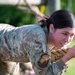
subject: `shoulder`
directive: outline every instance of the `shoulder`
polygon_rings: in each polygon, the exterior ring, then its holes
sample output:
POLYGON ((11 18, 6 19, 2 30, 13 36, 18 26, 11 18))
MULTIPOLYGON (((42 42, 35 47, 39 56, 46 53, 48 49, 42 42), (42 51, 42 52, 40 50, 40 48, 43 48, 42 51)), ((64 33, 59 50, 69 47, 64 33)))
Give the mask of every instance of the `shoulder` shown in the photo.
MULTIPOLYGON (((43 27, 42 29, 40 25, 35 25, 37 24, 33 25, 29 25, 21 26, 20 28, 20 32, 22 36, 23 37, 28 38, 26 39, 30 40, 33 39, 31 40, 36 40, 42 42, 40 41, 46 40, 46 35, 43 29, 43 27)), ((19 28, 18 27, 18 29, 19 29, 19 28)))
POLYGON ((40 27, 42 26, 35 24, 31 24, 33 25, 24 25, 20 27, 18 27, 18 28, 21 32, 25 34, 26 32, 28 36, 29 33, 29 35, 32 34, 37 35, 35 34, 40 35, 41 33, 41 35, 45 34, 43 28, 40 27))
POLYGON ((38 38, 45 37, 45 33, 43 29, 40 25, 33 25, 30 32, 32 34, 38 36, 38 38))

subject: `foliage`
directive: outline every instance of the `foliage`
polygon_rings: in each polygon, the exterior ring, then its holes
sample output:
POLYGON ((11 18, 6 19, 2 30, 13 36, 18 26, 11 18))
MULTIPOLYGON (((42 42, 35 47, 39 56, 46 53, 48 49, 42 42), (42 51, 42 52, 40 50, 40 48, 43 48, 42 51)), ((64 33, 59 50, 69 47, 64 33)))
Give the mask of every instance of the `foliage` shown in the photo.
MULTIPOLYGON (((24 25, 28 24, 32 24, 35 23, 35 19, 36 21, 34 14, 32 14, 27 11, 22 11, 16 8, 16 6, 0 6, 0 23, 6 23, 16 26, 24 25)), ((70 5, 70 9, 68 6, 68 0, 61 0, 61 9, 68 9, 69 8, 69 10, 71 10, 75 15, 75 8, 74 10, 75 0, 71 0, 72 2, 71 7, 70 5)), ((44 12, 44 14, 47 14, 48 16, 48 10, 49 10, 46 5, 44 12)), ((40 10, 41 5, 37 6, 39 7, 40 10)))
POLYGON ((16 26, 24 25, 29 24, 31 24, 35 22, 35 16, 32 14, 26 11, 22 11, 16 8, 17 7, 9 6, 0 6, 0 23, 6 23, 16 26))
POLYGON ((72 11, 75 15, 75 0, 72 0, 72 11))
POLYGON ((75 5, 74 7, 75 3, 75 0, 61 0, 61 9, 65 9, 70 10, 74 15, 75 13, 75 5), (70 2, 69 3, 69 1, 70 1, 70 2))

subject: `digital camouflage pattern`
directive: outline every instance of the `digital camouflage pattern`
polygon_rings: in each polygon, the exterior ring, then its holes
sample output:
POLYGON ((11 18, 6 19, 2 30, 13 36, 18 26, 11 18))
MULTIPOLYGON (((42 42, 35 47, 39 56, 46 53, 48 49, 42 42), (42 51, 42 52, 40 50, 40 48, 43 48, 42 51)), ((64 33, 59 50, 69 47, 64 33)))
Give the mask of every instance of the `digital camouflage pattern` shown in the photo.
POLYGON ((47 40, 46 42, 47 37, 46 39, 47 35, 46 30, 40 27, 40 25, 27 25, 19 27, 14 27, 7 24, 1 24, 0 27, 0 61, 7 61, 20 62, 25 63, 30 61, 32 64, 34 70, 36 74, 37 75, 60 75, 63 69, 63 68, 65 65, 61 59, 60 59, 55 62, 51 63, 51 59, 50 61, 51 58, 49 54, 50 54, 50 50, 47 46, 47 40))

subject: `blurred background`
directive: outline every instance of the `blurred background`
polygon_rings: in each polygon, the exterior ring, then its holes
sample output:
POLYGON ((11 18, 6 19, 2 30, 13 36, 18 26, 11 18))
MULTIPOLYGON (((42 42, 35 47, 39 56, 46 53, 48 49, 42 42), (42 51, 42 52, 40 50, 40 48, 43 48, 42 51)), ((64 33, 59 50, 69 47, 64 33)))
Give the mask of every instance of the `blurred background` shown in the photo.
MULTIPOLYGON (((75 15, 75 0, 0 0, 0 23, 6 23, 17 27, 18 26, 26 25, 29 24, 33 24, 40 20, 44 15, 49 15, 49 16, 56 10, 62 9, 66 9, 70 11, 75 15)), ((75 75, 75 70, 74 72, 75 66, 75 59, 73 59, 68 62, 69 68, 67 72, 63 74, 66 75, 75 75)), ((72 44, 68 47, 70 47, 75 44, 75 40, 73 40, 72 44)))

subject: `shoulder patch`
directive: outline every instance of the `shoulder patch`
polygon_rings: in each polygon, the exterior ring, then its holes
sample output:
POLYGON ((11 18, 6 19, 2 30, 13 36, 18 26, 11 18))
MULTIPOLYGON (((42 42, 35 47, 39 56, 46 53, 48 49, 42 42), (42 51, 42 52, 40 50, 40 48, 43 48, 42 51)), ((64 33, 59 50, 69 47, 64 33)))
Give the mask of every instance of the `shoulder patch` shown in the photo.
POLYGON ((43 54, 40 59, 38 63, 39 66, 43 68, 45 68, 47 65, 49 61, 49 55, 47 54, 43 54))

